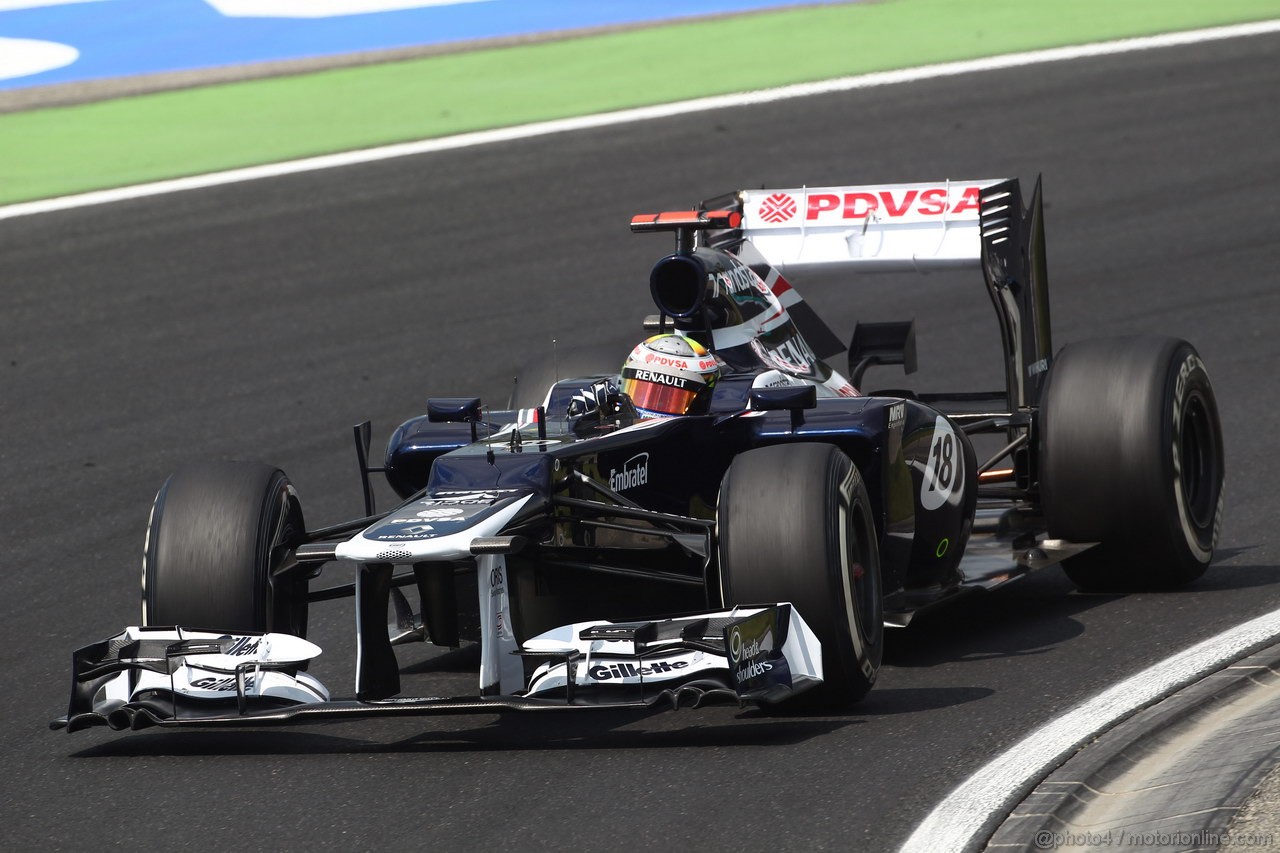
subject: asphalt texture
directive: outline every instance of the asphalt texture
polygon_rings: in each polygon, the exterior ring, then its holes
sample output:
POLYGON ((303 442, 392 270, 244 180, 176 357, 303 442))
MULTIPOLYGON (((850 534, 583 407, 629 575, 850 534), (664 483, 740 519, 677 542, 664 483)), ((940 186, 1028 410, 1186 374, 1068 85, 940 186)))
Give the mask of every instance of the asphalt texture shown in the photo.
MULTIPOLYGON (((551 847, 601 851, 696 845, 702 850, 892 850, 945 793, 996 753, 1062 710, 1178 650, 1280 605, 1280 551, 1274 531, 1277 411, 1280 185, 1279 37, 1268 36, 784 102, 6 221, 0 225, 0 397, 4 407, 0 494, 5 542, 1 814, 6 848, 30 850, 120 849, 148 845, 207 850, 551 847), (1189 338, 1210 366, 1227 439, 1229 504, 1216 566, 1188 591, 1122 596, 1082 596, 1054 569, 926 617, 891 637, 879 685, 851 714, 776 719, 728 708, 658 714, 416 718, 236 732, 50 733, 46 723, 65 709, 70 651, 136 621, 139 560, 148 504, 164 477, 186 457, 258 458, 281 465, 296 482, 312 527, 361 513, 349 425, 372 417, 379 440, 435 396, 475 393, 501 403, 520 364, 560 343, 616 345, 620 358, 643 334, 649 264, 670 249, 665 237, 628 234, 631 214, 677 208, 732 188, 1019 176, 1044 175, 1055 343, 1136 331, 1189 338)), ((856 320, 917 319, 921 390, 1001 388, 996 324, 979 278, 967 275, 822 277, 795 282, 834 328, 848 335, 856 320)), ((327 651, 312 671, 339 692, 352 681, 350 603, 316 605, 311 636, 327 651)), ((402 649, 408 683, 468 689, 474 655, 402 649)), ((902 385, 888 369, 869 384, 902 385)))

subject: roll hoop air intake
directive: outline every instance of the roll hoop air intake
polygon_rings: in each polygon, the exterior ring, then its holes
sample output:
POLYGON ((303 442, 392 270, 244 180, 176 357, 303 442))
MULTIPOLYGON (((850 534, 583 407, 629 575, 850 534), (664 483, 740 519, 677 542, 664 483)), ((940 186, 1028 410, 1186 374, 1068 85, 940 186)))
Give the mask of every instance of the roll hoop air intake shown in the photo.
POLYGON ((741 223, 741 213, 731 210, 681 211, 637 215, 631 220, 631 231, 639 233, 673 230, 676 234, 676 253, 658 261, 652 269, 650 277, 651 294, 656 306, 664 315, 676 318, 688 318, 696 315, 701 307, 708 284, 708 274, 714 272, 694 249, 694 233, 698 231, 737 228, 741 223))

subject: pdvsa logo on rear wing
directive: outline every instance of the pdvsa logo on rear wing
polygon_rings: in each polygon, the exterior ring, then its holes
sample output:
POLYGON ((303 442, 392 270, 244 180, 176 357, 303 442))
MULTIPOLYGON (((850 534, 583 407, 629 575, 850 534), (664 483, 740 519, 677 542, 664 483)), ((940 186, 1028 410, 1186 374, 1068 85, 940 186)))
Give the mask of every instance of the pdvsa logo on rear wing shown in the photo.
POLYGON ((775 266, 840 262, 860 262, 886 268, 901 268, 933 266, 966 266, 977 263, 980 252, 979 226, 983 189, 999 184, 998 180, 788 189, 747 190, 741 193, 744 235, 775 266))
POLYGON ((921 221, 976 219, 980 208, 980 190, 994 181, 940 183, 747 191, 743 193, 745 227, 760 229, 794 227, 806 224, 854 223, 866 220, 921 221))

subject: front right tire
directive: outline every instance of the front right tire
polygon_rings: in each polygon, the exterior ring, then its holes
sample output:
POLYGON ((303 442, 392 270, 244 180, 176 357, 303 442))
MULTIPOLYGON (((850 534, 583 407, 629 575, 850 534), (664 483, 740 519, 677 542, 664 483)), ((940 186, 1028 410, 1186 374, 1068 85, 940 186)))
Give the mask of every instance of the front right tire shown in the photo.
POLYGON ((717 511, 718 550, 722 601, 727 606, 791 602, 822 644, 824 684, 784 703, 783 707, 845 708, 862 698, 873 687, 883 655, 883 607, 877 538, 868 495, 857 467, 839 448, 829 444, 803 443, 756 448, 736 457, 723 478, 717 511))

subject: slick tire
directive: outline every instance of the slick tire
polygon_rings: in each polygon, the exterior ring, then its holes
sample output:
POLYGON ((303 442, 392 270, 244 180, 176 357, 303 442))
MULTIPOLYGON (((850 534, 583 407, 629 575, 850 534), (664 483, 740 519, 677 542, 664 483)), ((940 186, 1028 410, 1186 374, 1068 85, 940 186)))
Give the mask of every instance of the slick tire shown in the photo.
POLYGON ((305 530, 297 495, 283 471, 258 463, 208 462, 186 465, 171 476, 159 490, 152 508, 145 542, 142 581, 143 625, 176 626, 231 632, 277 631, 305 637, 307 613, 307 579, 272 582, 272 572, 290 559, 305 530))
POLYGON ((1213 558, 1223 511, 1224 451, 1216 400, 1208 374, 1196 350, 1184 340, 1157 337, 1128 337, 1087 341, 1064 348, 1054 361, 1044 393, 1042 413, 1041 490, 1049 536, 1100 544, 1064 562, 1065 572, 1080 590, 1106 592, 1169 589, 1184 586, 1201 577, 1213 558))
MULTIPOLYGON (((613 347, 592 346, 588 347, 560 347, 556 353, 532 360, 520 371, 509 402, 508 409, 534 408, 543 405, 551 385, 561 380, 583 378, 596 378, 618 374, 620 367, 626 356, 626 352, 613 347)), ((548 414, 561 418, 564 412, 548 414)))
POLYGON ((757 448, 736 457, 723 478, 717 512, 718 551, 722 600, 726 606, 791 602, 822 644, 824 685, 781 704, 783 710, 838 710, 857 702, 871 689, 881 664, 884 636, 881 579, 876 533, 866 488, 855 464, 833 444, 804 443, 757 448))

